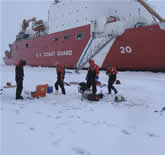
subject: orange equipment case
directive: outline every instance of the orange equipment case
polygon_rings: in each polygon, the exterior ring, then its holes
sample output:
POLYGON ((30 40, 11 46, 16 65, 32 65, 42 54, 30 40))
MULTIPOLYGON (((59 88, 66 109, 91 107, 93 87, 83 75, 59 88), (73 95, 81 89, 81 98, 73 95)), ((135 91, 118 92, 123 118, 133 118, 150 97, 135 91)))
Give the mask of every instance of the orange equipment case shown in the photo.
POLYGON ((35 98, 36 96, 36 98, 41 97, 45 97, 47 92, 48 86, 48 84, 44 84, 46 85, 37 85, 36 90, 35 92, 31 92, 31 96, 35 98))

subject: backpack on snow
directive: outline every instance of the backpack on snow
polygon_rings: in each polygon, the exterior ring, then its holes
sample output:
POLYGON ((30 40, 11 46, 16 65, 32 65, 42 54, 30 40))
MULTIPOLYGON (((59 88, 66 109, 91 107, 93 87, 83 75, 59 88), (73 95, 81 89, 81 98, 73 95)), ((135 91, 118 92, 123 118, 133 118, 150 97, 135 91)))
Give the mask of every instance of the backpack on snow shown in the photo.
POLYGON ((124 97, 120 95, 116 95, 118 96, 115 96, 114 101, 117 102, 121 102, 126 101, 124 97))
POLYGON ((103 94, 101 92, 100 94, 92 95, 94 94, 89 94, 87 98, 88 100, 93 101, 99 101, 102 97, 103 99, 103 94))
POLYGON ((103 98, 103 94, 102 93, 94 95, 93 95, 91 90, 89 88, 88 90, 87 83, 83 82, 82 82, 80 83, 79 84, 78 91, 82 94, 82 98, 87 99, 91 101, 99 101, 100 98, 103 98))
POLYGON ((79 84, 79 92, 82 93, 86 90, 88 89, 87 84, 88 83, 82 82, 80 83, 79 84))

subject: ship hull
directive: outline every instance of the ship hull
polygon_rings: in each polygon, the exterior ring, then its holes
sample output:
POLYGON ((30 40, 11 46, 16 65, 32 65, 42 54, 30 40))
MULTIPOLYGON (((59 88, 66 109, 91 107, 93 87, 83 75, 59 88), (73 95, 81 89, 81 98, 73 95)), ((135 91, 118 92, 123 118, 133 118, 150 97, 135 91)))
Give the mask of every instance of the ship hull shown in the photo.
POLYGON ((161 71, 165 71, 165 43, 164 45, 165 39, 165 31, 160 29, 158 25, 152 25, 154 26, 149 26, 131 29, 126 30, 126 32, 121 36, 117 38, 107 56, 104 62, 103 67, 106 67, 109 62, 110 62, 115 66, 118 68, 125 70, 129 69, 130 70, 144 70, 161 71))
MULTIPOLYGON (((15 64, 21 59, 25 59, 28 65, 33 66, 55 66, 57 62, 61 63, 67 68, 75 68, 80 58, 90 39, 90 25, 87 25, 67 30, 28 40, 19 41, 14 43, 12 47, 12 56, 9 58, 5 57, 4 60, 7 65, 15 64), (83 39, 76 39, 76 35, 83 32, 84 36, 83 39), (69 38, 64 38, 64 36, 69 36, 69 38)), ((146 70, 161 71, 165 71, 165 42, 165 30, 161 30, 158 25, 151 25, 153 26, 148 26, 136 28, 128 29, 120 36, 117 37, 112 45, 108 50, 103 62, 100 66, 101 68, 105 68, 109 63, 121 70, 146 70)))

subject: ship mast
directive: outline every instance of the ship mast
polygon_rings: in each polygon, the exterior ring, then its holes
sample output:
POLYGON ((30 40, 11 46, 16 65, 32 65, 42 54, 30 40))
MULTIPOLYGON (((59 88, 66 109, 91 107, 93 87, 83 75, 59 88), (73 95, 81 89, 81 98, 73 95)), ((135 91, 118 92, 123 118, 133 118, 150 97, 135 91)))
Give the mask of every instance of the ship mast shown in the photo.
POLYGON ((148 12, 149 12, 154 16, 161 22, 165 22, 165 19, 164 19, 152 8, 143 0, 137 0, 140 4, 144 6, 144 8, 146 8, 148 12))

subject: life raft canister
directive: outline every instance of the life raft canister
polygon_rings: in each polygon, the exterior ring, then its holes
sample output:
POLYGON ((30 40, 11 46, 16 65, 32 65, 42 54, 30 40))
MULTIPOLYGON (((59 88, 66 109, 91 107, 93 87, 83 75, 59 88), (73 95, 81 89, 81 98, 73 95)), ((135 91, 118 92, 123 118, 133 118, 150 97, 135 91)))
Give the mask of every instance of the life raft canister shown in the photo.
POLYGON ((32 28, 34 31, 45 31, 45 28, 42 20, 40 20, 38 21, 33 23, 32 28))

